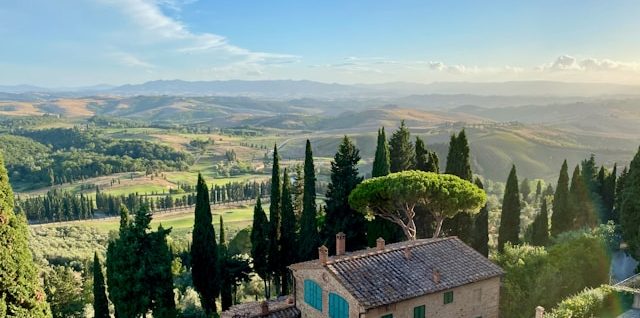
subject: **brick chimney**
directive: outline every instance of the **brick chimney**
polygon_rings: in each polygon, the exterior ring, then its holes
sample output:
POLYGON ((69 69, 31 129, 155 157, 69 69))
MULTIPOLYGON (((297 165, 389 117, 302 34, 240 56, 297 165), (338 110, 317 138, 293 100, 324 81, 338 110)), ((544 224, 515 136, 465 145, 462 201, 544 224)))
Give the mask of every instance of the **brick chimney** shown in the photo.
POLYGON ((434 268, 432 275, 433 276, 432 279, 435 284, 439 284, 441 276, 439 270, 435 269, 434 268))
POLYGON ((543 318, 545 313, 545 309, 541 306, 537 306, 539 307, 536 307, 535 318, 543 318))
POLYGON ((269 306, 268 301, 263 301, 261 304, 261 315, 268 315, 269 313, 269 306))
POLYGON ((318 248, 319 254, 319 261, 321 265, 326 265, 326 264, 328 261, 328 251, 327 247, 323 245, 324 246, 322 246, 318 248))
POLYGON ((385 250, 385 240, 381 237, 379 237, 376 241, 376 250, 380 252, 385 250))
POLYGON ((405 259, 409 260, 411 256, 411 250, 409 246, 405 246, 404 251, 404 255, 405 259))
POLYGON ((341 232, 340 232, 336 234, 336 256, 341 256, 345 254, 346 248, 346 237, 345 233, 341 232))

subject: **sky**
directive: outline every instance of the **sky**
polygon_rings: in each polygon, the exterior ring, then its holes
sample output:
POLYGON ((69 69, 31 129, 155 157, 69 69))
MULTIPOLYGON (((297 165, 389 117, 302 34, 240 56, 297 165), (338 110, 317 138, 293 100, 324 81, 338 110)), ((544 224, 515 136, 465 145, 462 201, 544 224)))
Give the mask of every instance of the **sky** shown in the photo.
POLYGON ((429 82, 454 81, 490 82, 532 80, 640 84, 640 1, 543 0, 535 1, 327 0, 319 1, 275 0, 4 0, 0 6, 0 85, 26 84, 53 87, 89 86, 100 84, 116 85, 154 80, 250 80, 289 79, 344 83, 429 82))

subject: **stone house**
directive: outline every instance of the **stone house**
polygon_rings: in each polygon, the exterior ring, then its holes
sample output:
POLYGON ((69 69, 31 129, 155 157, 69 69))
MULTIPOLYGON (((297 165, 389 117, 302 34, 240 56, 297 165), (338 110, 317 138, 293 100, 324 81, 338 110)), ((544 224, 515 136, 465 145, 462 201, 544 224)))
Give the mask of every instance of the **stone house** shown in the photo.
MULTIPOLYGON (((336 235, 336 256, 329 256, 327 247, 319 247, 319 259, 290 265, 294 282, 293 294, 278 305, 281 313, 283 307, 291 308, 290 315, 277 317, 288 318, 348 318, 422 318, 429 317, 452 318, 497 318, 499 314, 499 298, 502 269, 455 237, 417 240, 386 245, 383 239, 379 239, 375 248, 346 253, 346 240, 343 232, 336 235)), ((268 303, 262 302, 262 312, 256 309, 252 312, 262 314, 243 317, 273 317, 268 303)))

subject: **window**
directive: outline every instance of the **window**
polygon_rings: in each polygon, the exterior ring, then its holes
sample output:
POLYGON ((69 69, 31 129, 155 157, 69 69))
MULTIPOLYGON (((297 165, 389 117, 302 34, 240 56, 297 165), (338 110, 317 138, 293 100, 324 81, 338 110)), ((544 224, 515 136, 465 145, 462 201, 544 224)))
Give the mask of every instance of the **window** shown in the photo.
POLYGON ((393 318, 393 314, 386 314, 388 315, 384 315, 380 318, 393 318))
POLYGON ((452 303, 454 299, 453 296, 453 291, 449 291, 444 293, 444 304, 448 304, 452 303))
POLYGON ((311 280, 304 280, 304 299, 305 303, 318 310, 322 312, 322 289, 315 281, 311 280))
POLYGON ((414 307, 414 312, 413 317, 416 318, 425 318, 426 313, 424 304, 423 306, 414 307))
POLYGON ((340 296, 334 293, 329 293, 329 318, 349 318, 349 305, 347 301, 340 296))

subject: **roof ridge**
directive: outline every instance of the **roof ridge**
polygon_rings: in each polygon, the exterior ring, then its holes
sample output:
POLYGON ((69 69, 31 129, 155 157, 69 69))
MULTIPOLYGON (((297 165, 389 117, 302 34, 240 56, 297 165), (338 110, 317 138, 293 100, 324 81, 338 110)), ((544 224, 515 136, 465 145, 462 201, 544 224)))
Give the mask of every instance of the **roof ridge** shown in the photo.
POLYGON ((385 249, 380 251, 376 250, 376 248, 369 248, 356 253, 355 255, 348 255, 334 256, 330 257, 325 266, 340 263, 340 262, 358 259, 374 256, 381 255, 400 250, 402 250, 408 247, 413 247, 422 246, 443 241, 453 239, 457 239, 457 236, 448 236, 450 237, 435 238, 423 239, 411 241, 406 241, 394 243, 391 244, 397 245, 390 248, 385 247, 385 249))

